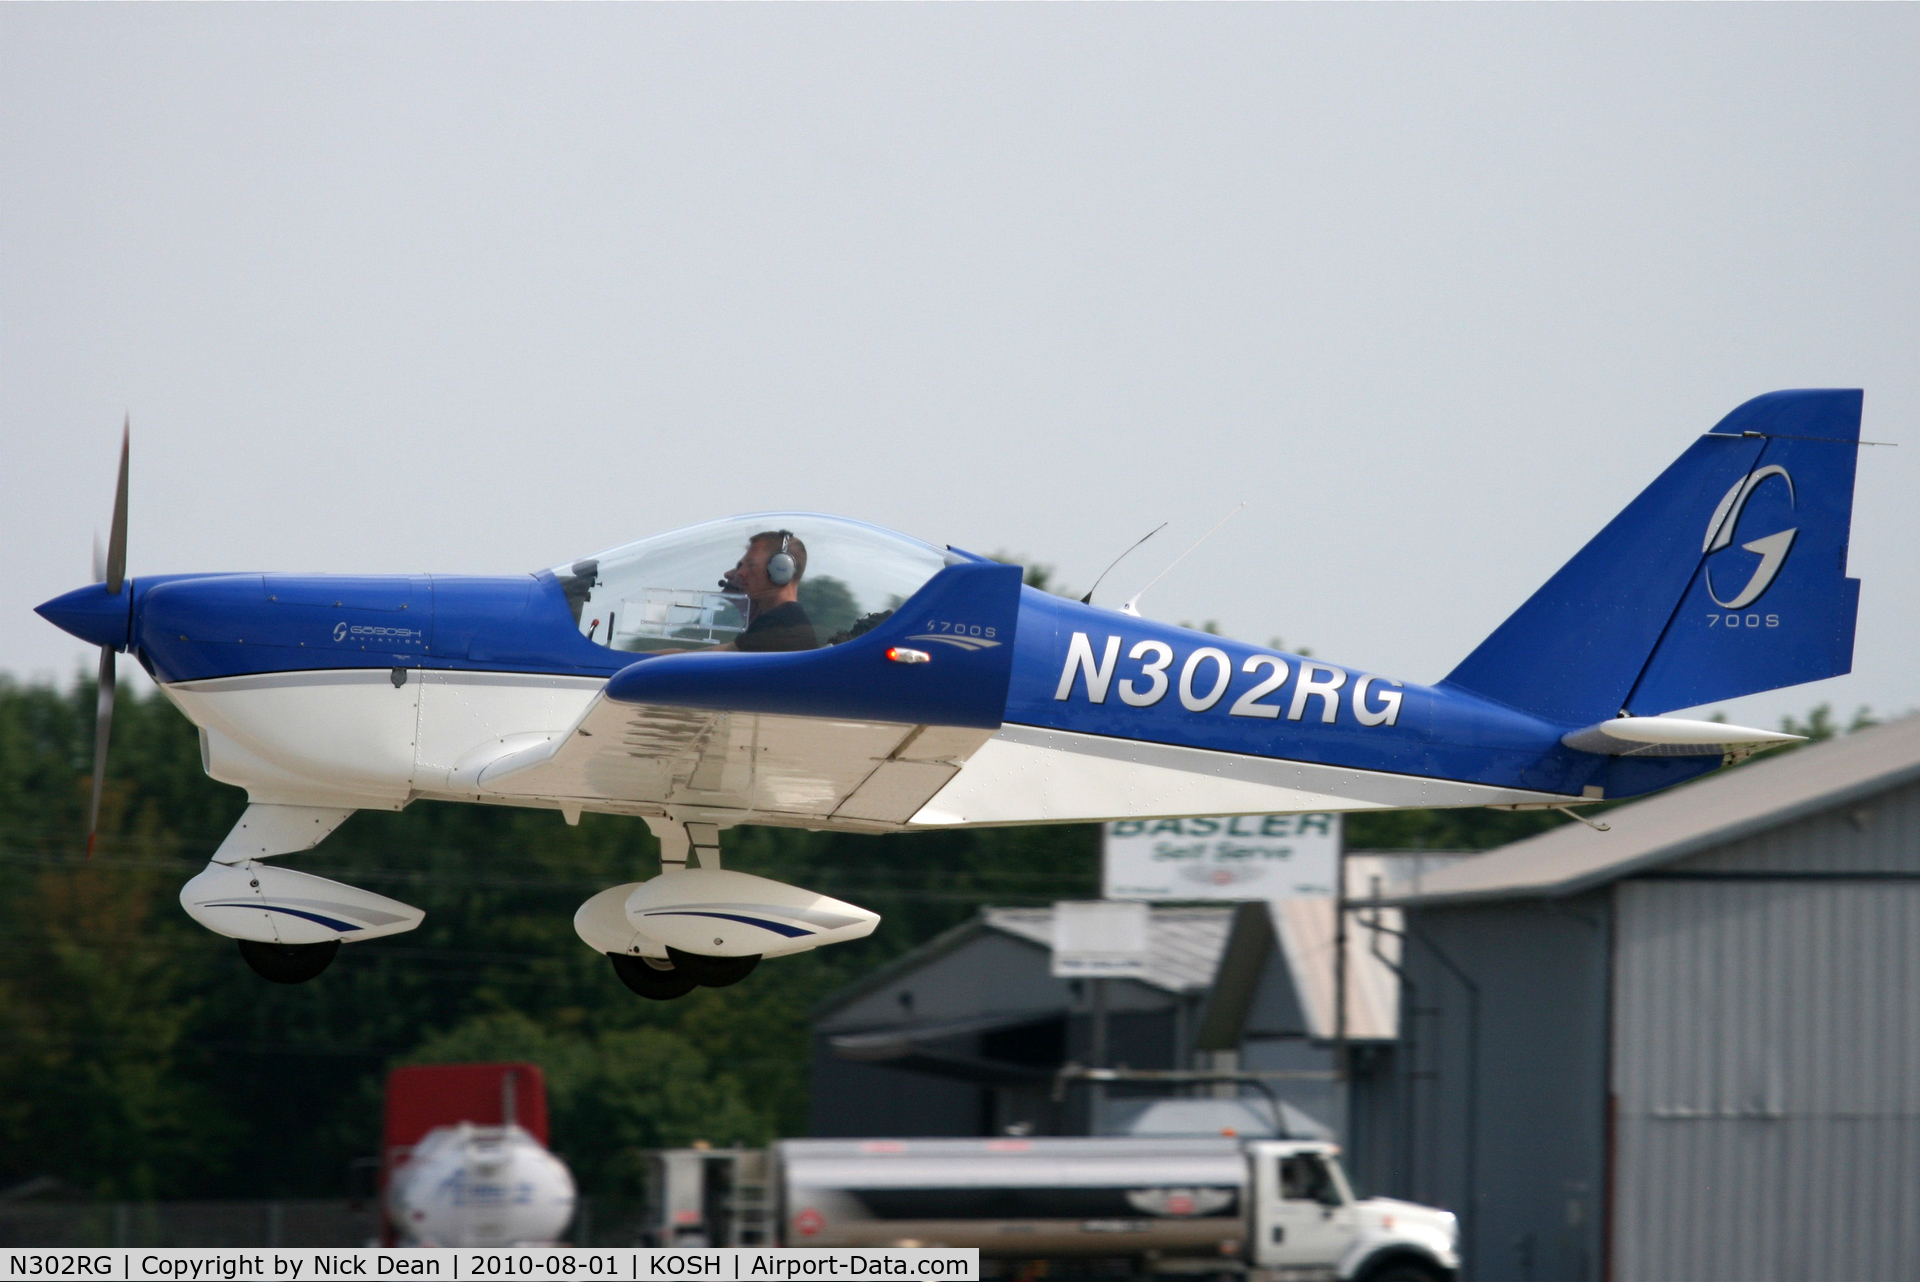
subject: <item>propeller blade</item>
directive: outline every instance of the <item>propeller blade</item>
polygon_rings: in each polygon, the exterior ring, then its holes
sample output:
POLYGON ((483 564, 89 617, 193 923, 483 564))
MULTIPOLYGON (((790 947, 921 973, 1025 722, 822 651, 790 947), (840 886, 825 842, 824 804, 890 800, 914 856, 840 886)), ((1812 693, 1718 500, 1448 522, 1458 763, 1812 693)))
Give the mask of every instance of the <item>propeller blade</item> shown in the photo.
POLYGON ((110 731, 115 699, 116 673, 115 650, 103 645, 99 664, 97 687, 97 709, 92 784, 87 843, 87 856, 92 859, 104 786, 110 731))
POLYGON ((109 594, 118 594, 123 586, 126 561, 128 480, 129 472, 130 414, 123 425, 123 443, 104 574, 104 583, 109 594))

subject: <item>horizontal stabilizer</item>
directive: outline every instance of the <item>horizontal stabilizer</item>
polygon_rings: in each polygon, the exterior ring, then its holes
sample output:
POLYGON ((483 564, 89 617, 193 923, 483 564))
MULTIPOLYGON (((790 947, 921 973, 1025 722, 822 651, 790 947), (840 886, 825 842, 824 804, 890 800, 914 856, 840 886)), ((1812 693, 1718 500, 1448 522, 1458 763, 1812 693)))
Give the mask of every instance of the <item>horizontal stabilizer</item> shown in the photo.
POLYGON ((736 712, 928 725, 997 728, 1002 722, 1010 676, 1022 576, 1019 567, 975 562, 946 567, 878 626, 847 642, 812 650, 778 653, 686 653, 644 658, 613 675, 606 696, 615 702, 736 712))
POLYGON ((1658 717, 1618 717, 1564 736, 1561 743, 1575 750, 1609 756, 1710 756, 1748 753, 1792 742, 1804 742, 1806 737, 1780 732, 1740 727, 1718 722, 1658 717))

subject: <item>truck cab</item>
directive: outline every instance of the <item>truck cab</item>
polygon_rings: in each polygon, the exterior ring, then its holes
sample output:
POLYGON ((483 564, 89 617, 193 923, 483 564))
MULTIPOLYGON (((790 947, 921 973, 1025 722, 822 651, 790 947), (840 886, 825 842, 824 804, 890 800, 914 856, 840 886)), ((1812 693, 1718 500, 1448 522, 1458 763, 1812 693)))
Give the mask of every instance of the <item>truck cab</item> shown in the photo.
POLYGON ((1356 1199, 1340 1165, 1337 1145, 1298 1141, 1253 1141, 1246 1143, 1249 1235, 1248 1265, 1274 1282, 1452 1282, 1459 1268, 1457 1219, 1452 1213, 1391 1198, 1356 1199))

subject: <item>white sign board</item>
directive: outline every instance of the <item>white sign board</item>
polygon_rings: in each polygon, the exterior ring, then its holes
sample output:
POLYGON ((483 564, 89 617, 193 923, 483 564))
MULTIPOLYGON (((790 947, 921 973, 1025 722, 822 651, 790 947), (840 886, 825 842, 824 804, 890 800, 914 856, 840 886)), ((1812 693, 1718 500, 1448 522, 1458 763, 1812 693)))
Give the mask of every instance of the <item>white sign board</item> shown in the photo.
POLYGON ((1055 903, 1053 916, 1054 938, 1051 973, 1057 977, 1095 977, 1138 976, 1145 973, 1148 950, 1148 907, 1142 902, 1081 901, 1055 903))
POLYGON ((1218 899, 1251 900, 1334 895, 1341 842, 1341 822, 1339 814, 1310 814, 1129 820, 1104 825, 1104 894, 1108 899, 1153 901, 1218 899))

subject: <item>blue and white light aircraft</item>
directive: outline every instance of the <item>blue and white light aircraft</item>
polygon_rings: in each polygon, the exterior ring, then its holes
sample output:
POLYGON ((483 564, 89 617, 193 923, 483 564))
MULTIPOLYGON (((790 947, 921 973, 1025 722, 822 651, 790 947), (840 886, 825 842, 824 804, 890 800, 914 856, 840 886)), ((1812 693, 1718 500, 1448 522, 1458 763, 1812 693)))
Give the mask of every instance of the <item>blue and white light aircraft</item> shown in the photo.
POLYGON ((745 823, 866 832, 1184 816, 1442 807, 1561 807, 1651 793, 1793 736, 1656 714, 1849 672, 1859 584, 1845 572, 1862 394, 1850 389, 1775 392, 1744 404, 1703 436, 1437 685, 1427 686, 1109 611, 1023 586, 1020 569, 850 520, 796 512, 739 516, 653 537, 537 573, 500 576, 126 575, 126 444, 102 580, 40 605, 43 617, 102 649, 93 821, 105 764, 117 652, 130 652, 199 731, 206 772, 249 793, 248 809, 181 898, 196 921, 236 940, 254 970, 281 983, 311 979, 346 943, 413 929, 423 913, 395 900, 263 861, 313 847, 357 810, 459 801, 638 816, 660 840, 661 873, 593 896, 575 915, 576 930, 636 992, 659 999, 740 980, 759 960, 869 934, 879 918, 859 907, 720 865, 721 831, 745 823))

